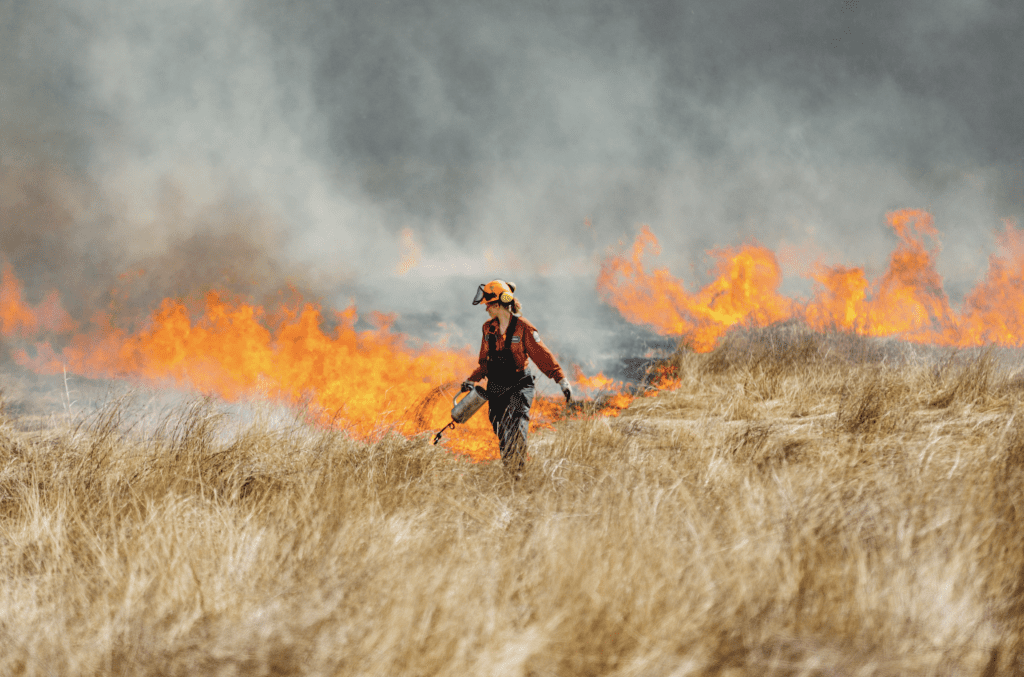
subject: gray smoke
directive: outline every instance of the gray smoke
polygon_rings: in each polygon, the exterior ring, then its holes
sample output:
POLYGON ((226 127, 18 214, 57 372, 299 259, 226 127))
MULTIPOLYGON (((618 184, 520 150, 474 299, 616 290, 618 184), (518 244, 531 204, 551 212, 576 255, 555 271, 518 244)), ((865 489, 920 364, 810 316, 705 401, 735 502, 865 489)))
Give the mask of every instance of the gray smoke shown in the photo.
MULTIPOLYGON (((399 312, 399 328, 432 341, 447 335, 455 345, 475 344, 484 313, 467 305, 477 283, 499 276, 519 281, 527 312, 562 356, 592 365, 620 352, 625 324, 595 298, 594 278, 607 248, 632 241, 640 223, 649 223, 664 249, 658 262, 693 287, 708 279, 708 248, 750 241, 817 252, 828 263, 862 264, 877 273, 895 241, 883 223, 886 211, 907 207, 931 210, 944 241, 939 267, 954 298, 980 276, 1004 218, 1024 223, 1023 49, 1024 4, 992 0, 775 2, 600 1, 380 0, 375 2, 236 0, 197 1, 5 0, 0 8, 0 246, 31 287, 74 287, 107 271, 146 267, 155 287, 139 301, 233 282, 240 292, 270 293, 289 282, 333 305, 399 312), (404 272, 402 255, 417 263, 404 272)), ((794 274, 785 289, 805 293, 808 285, 794 274)))

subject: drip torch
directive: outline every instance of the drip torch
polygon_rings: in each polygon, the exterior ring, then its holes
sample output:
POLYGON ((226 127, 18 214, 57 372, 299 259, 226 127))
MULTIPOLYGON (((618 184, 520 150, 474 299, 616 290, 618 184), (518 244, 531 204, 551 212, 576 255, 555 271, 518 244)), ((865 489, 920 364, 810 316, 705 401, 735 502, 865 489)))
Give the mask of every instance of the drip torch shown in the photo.
POLYGON ((444 432, 450 428, 454 428, 456 423, 464 423, 470 419, 487 401, 487 393, 481 386, 473 386, 460 401, 457 393, 453 400, 453 406, 451 410, 451 415, 452 421, 442 429, 438 431, 433 440, 435 446, 440 440, 444 432))

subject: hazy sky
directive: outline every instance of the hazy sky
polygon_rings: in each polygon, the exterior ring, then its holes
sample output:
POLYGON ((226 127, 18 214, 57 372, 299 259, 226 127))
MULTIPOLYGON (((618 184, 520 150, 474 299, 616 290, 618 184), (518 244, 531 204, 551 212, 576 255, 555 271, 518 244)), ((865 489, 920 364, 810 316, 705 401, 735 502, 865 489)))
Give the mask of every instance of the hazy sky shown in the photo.
POLYGON ((472 329, 483 317, 459 305, 477 283, 498 275, 531 282, 536 291, 529 314, 557 320, 567 301, 589 298, 600 257, 647 222, 664 247, 659 262, 693 285, 706 277, 708 248, 750 241, 878 270, 895 240, 883 224, 887 210, 908 207, 932 210, 944 244, 939 266, 954 296, 982 273, 1003 218, 1024 223, 1024 48, 1024 3, 977 0, 834 1, 502 0, 332 2, 324 0, 0 0, 0 248, 31 285, 82 286, 76 279, 99 280, 102 270, 148 269, 153 298, 201 283, 272 289, 286 278, 336 304, 355 302, 472 329), (402 254, 416 254, 417 266, 398 276, 402 254))

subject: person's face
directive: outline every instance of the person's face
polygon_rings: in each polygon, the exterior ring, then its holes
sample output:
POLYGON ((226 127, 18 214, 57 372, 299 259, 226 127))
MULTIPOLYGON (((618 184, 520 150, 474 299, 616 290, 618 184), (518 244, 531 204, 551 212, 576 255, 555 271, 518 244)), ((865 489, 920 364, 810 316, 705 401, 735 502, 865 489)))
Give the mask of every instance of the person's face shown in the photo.
POLYGON ((499 304, 497 302, 487 303, 486 309, 490 317, 493 318, 497 317, 498 315, 499 304))

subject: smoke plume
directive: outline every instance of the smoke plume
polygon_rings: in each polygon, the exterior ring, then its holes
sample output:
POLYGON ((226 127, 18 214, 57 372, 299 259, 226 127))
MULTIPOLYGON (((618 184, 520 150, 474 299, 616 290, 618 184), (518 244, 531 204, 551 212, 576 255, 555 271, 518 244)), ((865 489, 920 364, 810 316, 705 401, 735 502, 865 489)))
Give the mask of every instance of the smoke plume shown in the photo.
POLYGON ((496 277, 517 280, 529 317, 546 331, 549 344, 567 358, 596 362, 617 352, 627 325, 596 298, 593 282, 605 253, 648 223, 663 246, 659 263, 694 285, 707 278, 709 248, 752 241, 836 263, 851 261, 878 269, 894 242, 883 215, 896 207, 931 211, 945 245, 938 265, 953 298, 980 276, 1002 220, 1024 218, 1023 52, 1017 47, 1024 24, 1021 4, 991 0, 886 3, 879 0, 681 3, 668 0, 519 2, 448 0, 349 2, 243 0, 119 2, 111 0, 13 0, 0 4, 0 248, 35 297, 58 288, 72 310, 96 308, 130 274, 129 304, 146 309, 167 295, 197 296, 214 287, 260 299, 293 290, 337 308, 350 304, 399 313, 397 328, 427 339, 474 345, 483 314, 467 304, 477 283, 496 277))

